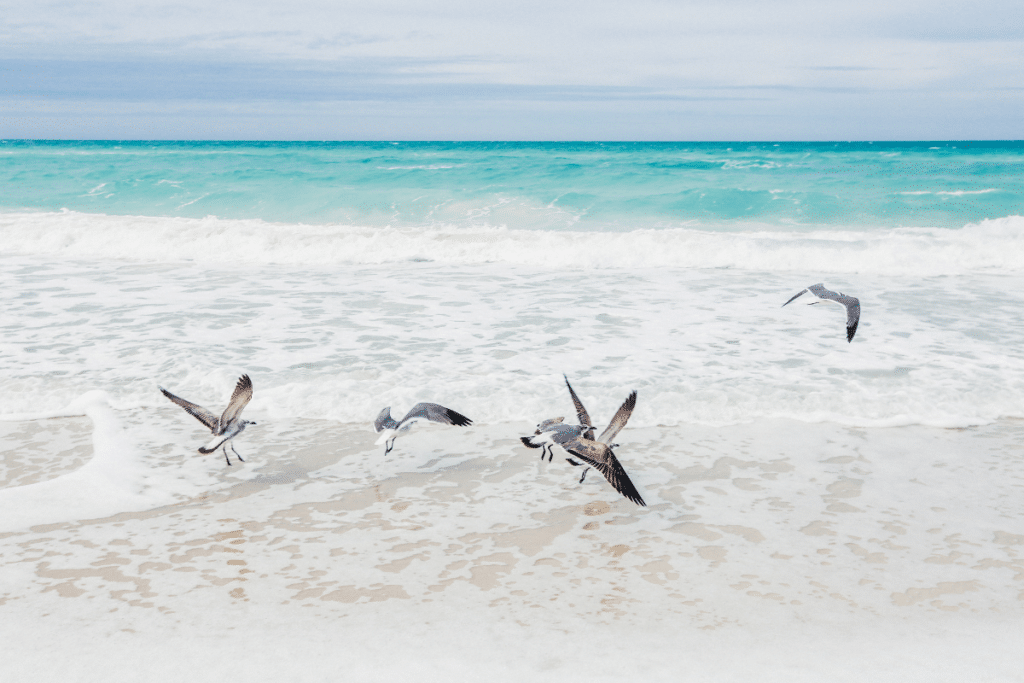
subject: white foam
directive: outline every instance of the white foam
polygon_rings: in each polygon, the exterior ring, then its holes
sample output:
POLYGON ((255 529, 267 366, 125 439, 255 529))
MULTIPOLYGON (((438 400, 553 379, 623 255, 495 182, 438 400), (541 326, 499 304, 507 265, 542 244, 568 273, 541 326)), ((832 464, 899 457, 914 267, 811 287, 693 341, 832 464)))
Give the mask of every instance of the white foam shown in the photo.
POLYGON ((420 401, 441 402, 482 424, 539 420, 571 409, 561 376, 567 373, 599 419, 608 419, 631 389, 641 392, 632 425, 739 424, 767 417, 871 426, 910 424, 961 427, 1024 414, 1024 329, 1014 323, 1024 302, 1024 281, 1017 275, 975 275, 955 277, 829 276, 816 272, 777 274, 728 269, 559 270, 491 264, 483 266, 409 263, 381 268, 343 264, 327 268, 266 266, 75 263, 40 257, 6 257, 0 270, 0 289, 19 293, 5 307, 5 333, 0 340, 0 415, 62 411, 73 398, 93 388, 106 388, 116 409, 150 408, 167 404, 157 384, 215 411, 225 405, 238 376, 248 371, 257 389, 246 416, 279 419, 307 417, 368 424, 385 405, 400 413, 420 401), (861 299, 862 323, 852 344, 845 342, 845 313, 838 307, 781 305, 803 287, 818 282, 861 299))
POLYGON ((336 225, 277 224, 256 220, 197 219, 102 215, 69 212, 0 214, 0 237, 5 253, 82 259, 114 259, 159 263, 179 262, 295 265, 388 264, 424 261, 454 265, 499 263, 557 269, 651 268, 726 268, 772 272, 862 273, 923 276, 974 273, 1016 273, 1024 271, 1024 219, 1018 215, 980 222, 957 230, 930 228, 828 231, 727 231, 684 228, 640 229, 625 232, 541 231, 502 228, 486 225, 487 215, 479 216, 480 227, 427 226, 419 228, 384 228, 336 225))
POLYGON ((146 457, 126 434, 104 391, 96 390, 85 393, 62 410, 33 416, 13 416, 21 419, 52 420, 58 416, 87 415, 93 422, 92 442, 93 456, 81 468, 53 479, 31 484, 0 489, 0 507, 4 512, 0 519, 0 531, 19 530, 38 525, 109 516, 122 512, 141 511, 172 502, 183 492, 179 481, 175 484, 176 474, 156 473, 146 465, 146 457))

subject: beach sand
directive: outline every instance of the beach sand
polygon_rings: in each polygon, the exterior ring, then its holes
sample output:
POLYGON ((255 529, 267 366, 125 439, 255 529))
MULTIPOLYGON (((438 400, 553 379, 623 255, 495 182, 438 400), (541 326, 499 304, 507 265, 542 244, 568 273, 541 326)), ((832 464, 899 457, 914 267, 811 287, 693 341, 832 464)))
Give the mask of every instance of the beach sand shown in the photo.
MULTIPOLYGON (((617 453, 649 505, 643 509, 622 498, 592 469, 584 484, 559 454, 550 465, 517 441, 533 427, 524 423, 451 428, 429 425, 401 438, 387 458, 367 426, 305 419, 250 427, 236 445, 248 462, 227 467, 221 455, 199 456, 203 435, 171 407, 122 413, 119 428, 146 471, 140 494, 165 505, 18 528, 12 512, 1 535, 0 631, 10 680, 298 680, 469 680, 481 675, 497 680, 600 680, 629 677, 657 680, 1017 680, 1024 602, 1024 531, 1016 514, 1024 482, 1024 421, 1011 420, 964 430, 913 427, 869 429, 776 420, 729 427, 658 427, 624 430, 617 453)), ((71 417, 2 424, 7 483, 0 500, 7 510, 14 484, 27 484, 18 495, 43 495, 91 452, 89 419, 71 417)))

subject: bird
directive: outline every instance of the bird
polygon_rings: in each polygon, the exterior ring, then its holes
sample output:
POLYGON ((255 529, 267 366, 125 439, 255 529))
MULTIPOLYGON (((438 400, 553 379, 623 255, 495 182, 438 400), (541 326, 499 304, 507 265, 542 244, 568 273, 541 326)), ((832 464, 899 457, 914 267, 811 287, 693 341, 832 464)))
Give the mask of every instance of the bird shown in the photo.
POLYGON ((197 450, 204 454, 212 453, 222 446, 228 467, 232 464, 226 451, 229 444, 239 461, 245 462, 233 445, 233 439, 242 433, 248 425, 256 425, 255 421, 243 420, 238 417, 253 396, 253 386, 248 374, 243 374, 238 380, 227 407, 219 418, 215 414, 200 406, 177 396, 162 387, 158 387, 164 395, 210 429, 215 438, 197 450))
POLYGON ((582 460, 599 471, 614 488, 625 497, 640 506, 647 506, 612 450, 619 445, 611 442, 626 424, 636 404, 637 392, 633 390, 613 417, 609 424, 597 439, 577 438, 562 446, 571 454, 582 460))
POLYGON ((547 455, 549 462, 553 459, 553 445, 562 446, 566 443, 583 435, 589 427, 582 425, 568 425, 562 423, 563 417, 546 420, 538 425, 534 434, 529 436, 520 437, 521 443, 530 448, 542 448, 541 461, 547 455))
POLYGON ((847 312, 847 322, 846 326, 848 343, 851 342, 858 327, 860 314, 860 304, 859 299, 826 289, 822 282, 810 286, 799 292, 787 301, 783 306, 787 305, 805 293, 809 292, 819 300, 811 302, 810 306, 821 303, 833 303, 844 306, 847 312))
MULTIPOLYGON (((553 445, 563 445, 571 439, 581 437, 593 440, 593 428, 591 424, 589 415, 568 381, 567 376, 562 374, 576 408, 579 425, 563 425, 564 417, 553 418, 545 420, 538 424, 534 435, 524 437, 520 437, 521 443, 530 448, 542 448, 541 461, 547 456, 550 463, 553 458, 553 445)), ((581 465, 571 459, 567 458, 568 462, 575 466, 581 465)), ((587 467, 584 471, 580 481, 582 483, 586 477, 587 467)))
MULTIPOLYGON (((636 404, 637 392, 633 391, 620 407, 602 434, 595 440, 593 426, 589 415, 565 376, 566 383, 575 406, 580 426, 562 425, 548 420, 538 425, 538 432, 532 437, 520 437, 525 446, 536 448, 546 444, 549 450, 556 443, 569 453, 601 472, 606 479, 620 494, 640 506, 647 506, 612 450, 619 445, 610 442, 626 424, 636 404), (539 428, 547 423, 545 430, 539 428)), ((565 458, 573 467, 582 465, 571 458, 565 458)), ((583 472, 580 482, 584 482, 589 466, 583 472)))
POLYGON ((417 421, 426 420, 443 424, 459 426, 467 426, 472 424, 472 420, 455 411, 435 403, 422 402, 417 404, 399 421, 395 421, 390 414, 390 406, 383 409, 377 417, 374 423, 375 431, 381 434, 374 445, 386 444, 385 456, 391 451, 398 436, 407 432, 417 421))

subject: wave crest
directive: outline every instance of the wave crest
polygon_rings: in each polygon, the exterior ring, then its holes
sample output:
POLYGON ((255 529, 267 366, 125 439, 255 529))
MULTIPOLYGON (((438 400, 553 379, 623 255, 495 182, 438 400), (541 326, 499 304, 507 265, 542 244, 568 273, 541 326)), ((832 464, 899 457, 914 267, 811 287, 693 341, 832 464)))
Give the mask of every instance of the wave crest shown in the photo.
POLYGON ((565 269, 614 268, 729 268, 767 272, 870 273, 897 275, 928 275, 1024 271, 1024 216, 1010 216, 968 225, 960 229, 930 228, 788 231, 766 230, 754 226, 745 231, 687 228, 641 229, 626 232, 554 231, 439 225, 410 228, 291 224, 239 219, 120 216, 65 211, 40 213, 12 213, 0 215, 0 239, 6 254, 43 255, 80 259, 108 259, 151 262, 183 262, 328 266, 338 264, 379 264, 421 261, 465 265, 495 263, 565 269))

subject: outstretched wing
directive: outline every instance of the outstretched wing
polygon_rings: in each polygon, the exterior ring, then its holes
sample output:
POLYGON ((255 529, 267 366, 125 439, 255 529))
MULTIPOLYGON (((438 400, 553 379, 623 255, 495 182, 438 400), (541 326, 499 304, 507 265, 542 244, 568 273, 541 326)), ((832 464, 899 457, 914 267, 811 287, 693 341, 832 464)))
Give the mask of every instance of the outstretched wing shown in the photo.
POLYGON ((554 426, 563 422, 564 417, 558 417, 545 420, 538 424, 536 430, 536 435, 554 426))
POLYGON ((206 409, 200 406, 175 395, 163 388, 159 387, 160 391, 170 400, 181 407, 188 413, 197 419, 212 431, 216 431, 219 426, 219 421, 218 417, 206 409))
POLYGON ((646 506, 645 502, 610 448, 599 442, 577 440, 564 446, 567 451, 576 456, 598 470, 619 493, 639 506, 646 506))
POLYGON ((424 403, 417 403, 403 418, 399 424, 403 424, 414 419, 426 419, 433 422, 458 426, 467 426, 472 424, 472 420, 455 411, 434 403, 424 403))
POLYGON ((782 305, 783 307, 787 305, 796 299, 809 291, 810 290, 805 288, 792 297, 786 302, 782 305))
POLYGON ((636 404, 637 392, 633 391, 620 407, 598 439, 599 442, 609 444, 626 424, 636 404))
MULTIPOLYGON (((579 424, 589 427, 592 427, 590 416, 568 381, 567 376, 563 374, 567 386, 574 404, 577 414, 579 424)), ((583 438, 593 440, 594 436, 594 429, 589 429, 583 434, 583 438)))
POLYGON ((385 429, 392 429, 397 428, 398 424, 390 415, 390 406, 383 409, 376 418, 374 424, 374 430, 378 433, 385 429))
POLYGON ((244 408, 251 399, 253 394, 253 387, 249 376, 246 374, 240 377, 227 407, 221 417, 221 424, 226 425, 239 416, 244 408))
POLYGON ((847 312, 847 322, 846 327, 847 331, 848 343, 851 342, 859 324, 860 310, 860 306, 859 299, 852 297, 842 296, 839 301, 846 306, 847 312))

